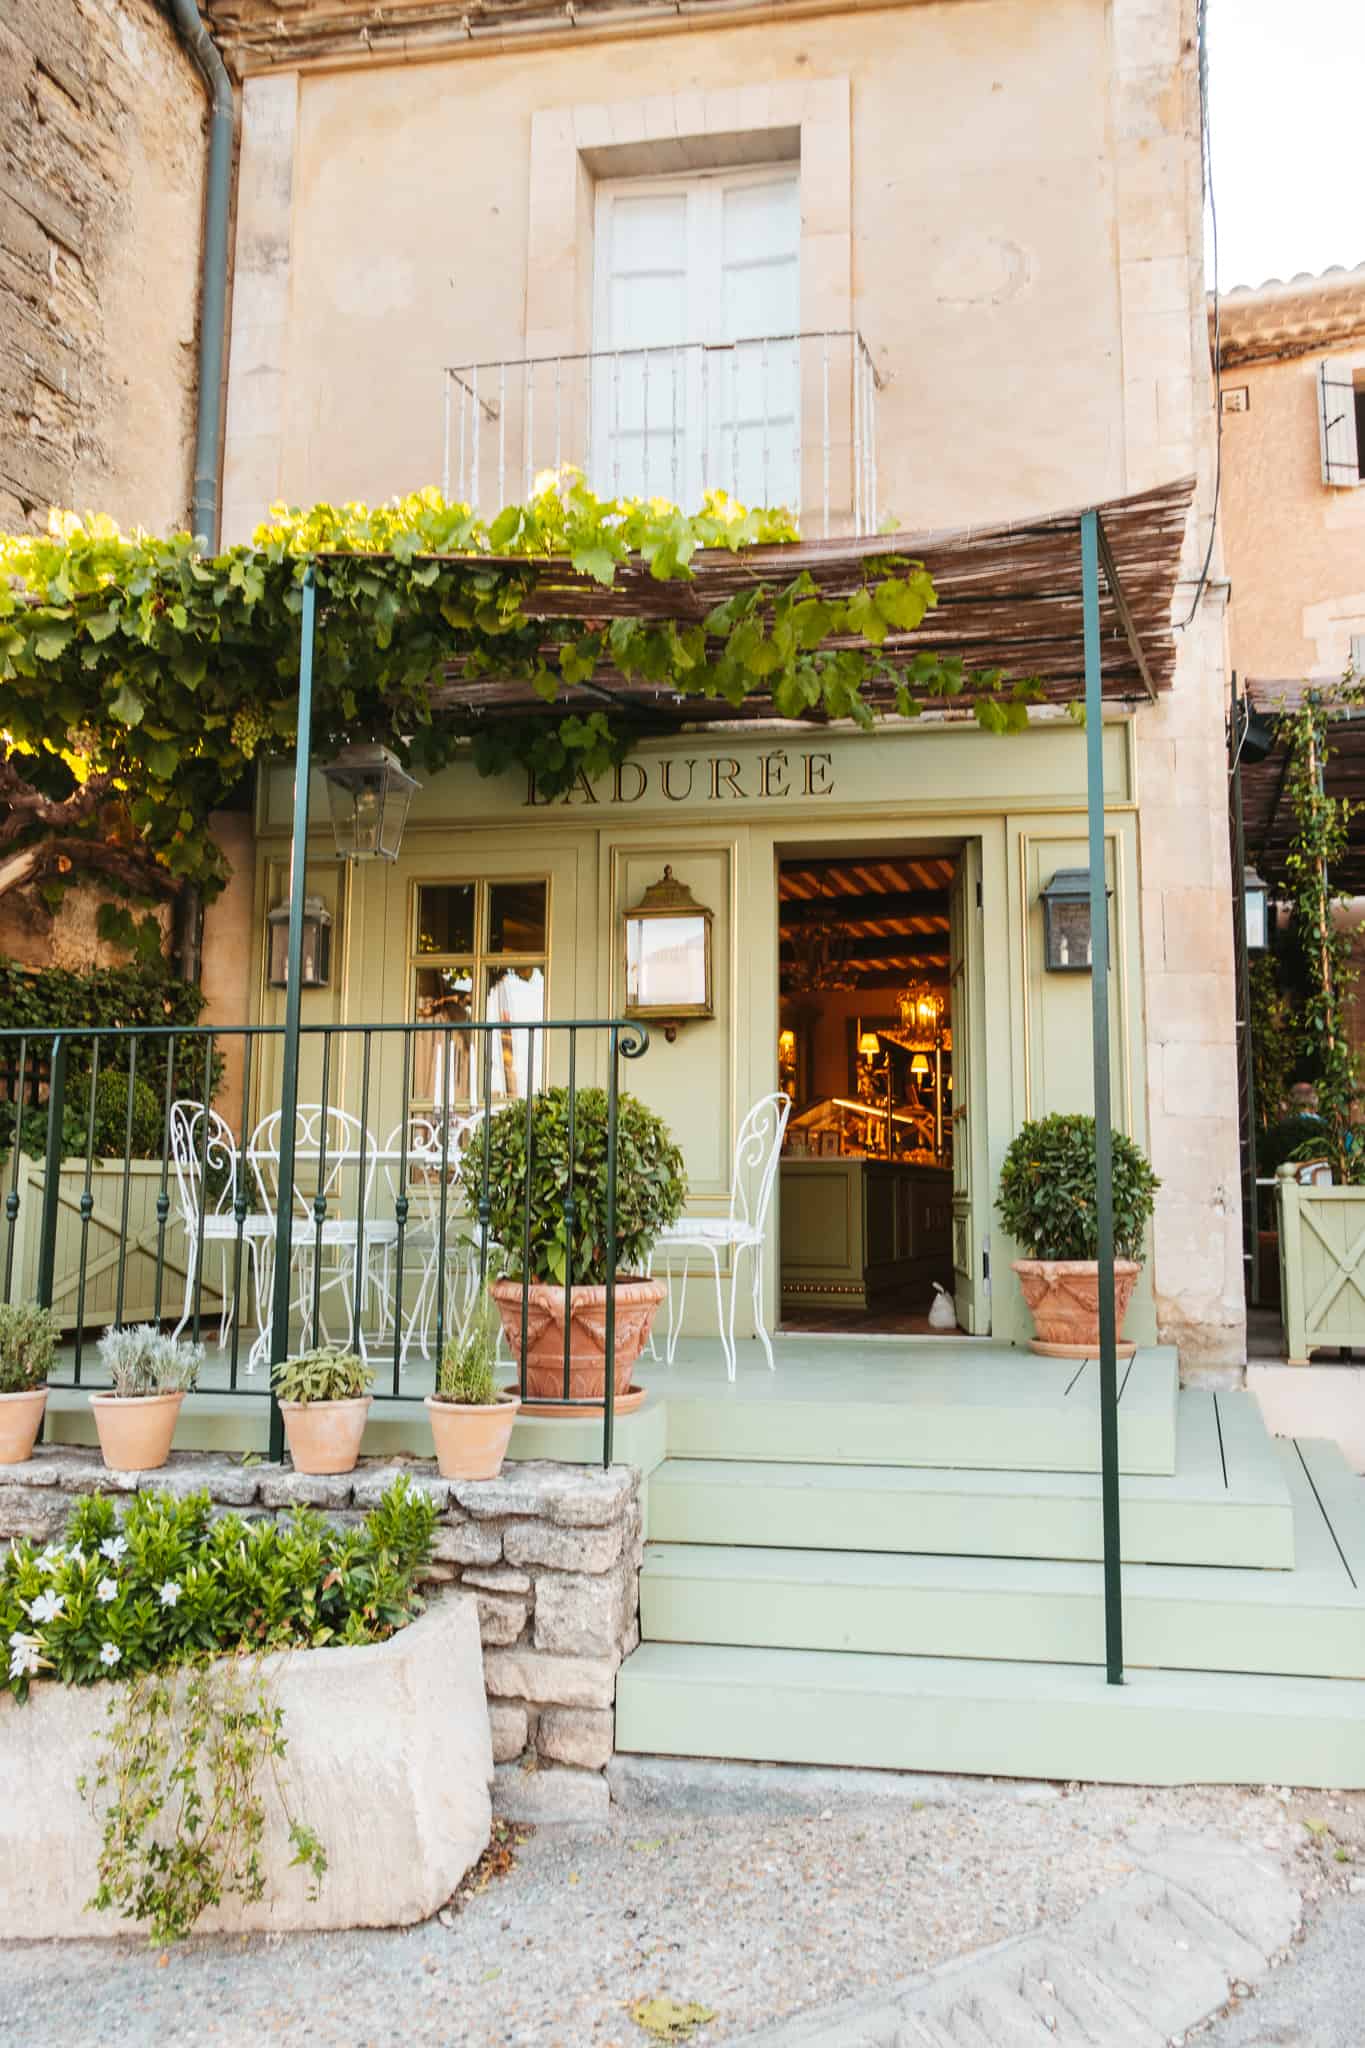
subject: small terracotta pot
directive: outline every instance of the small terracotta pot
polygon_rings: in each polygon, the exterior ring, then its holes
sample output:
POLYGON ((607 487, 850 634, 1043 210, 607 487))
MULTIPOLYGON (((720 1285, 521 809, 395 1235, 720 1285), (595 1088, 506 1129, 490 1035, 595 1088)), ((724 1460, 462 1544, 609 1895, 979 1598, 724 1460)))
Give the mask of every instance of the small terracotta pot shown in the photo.
POLYGON ((116 1471, 140 1471, 158 1469, 167 1461, 184 1391, 126 1397, 105 1393, 92 1393, 89 1397, 105 1466, 116 1471))
POLYGON ((0 1395, 0 1464, 10 1465, 28 1461, 31 1457, 47 1399, 47 1389, 45 1385, 36 1388, 0 1395))
POLYGON ((500 1394, 492 1404, 466 1404, 427 1396, 425 1403, 430 1419, 439 1471, 442 1477, 457 1479, 492 1479, 500 1473, 521 1399, 514 1391, 500 1394))
MULTIPOLYGON (((564 1399, 564 1348, 565 1288, 532 1281, 527 1296, 526 1400, 552 1403, 564 1399)), ((605 1393, 606 1286, 583 1286, 572 1288, 569 1399, 602 1401, 605 1393)), ((661 1282, 648 1279, 619 1279, 615 1289, 614 1394, 620 1397, 630 1389, 632 1369, 643 1349, 667 1290, 661 1282)), ((523 1285, 518 1280, 501 1280, 490 1286, 515 1363, 521 1355, 523 1285)))
POLYGON ((350 1472, 356 1465, 372 1396, 366 1395, 342 1400, 280 1403, 286 1437, 295 1470, 304 1474, 326 1475, 350 1472))
MULTIPOLYGON (((1037 1332, 1029 1347, 1041 1355, 1077 1358, 1099 1355, 1099 1270, 1097 1261, 1016 1260, 1012 1263, 1037 1332)), ((1130 1358, 1137 1346, 1121 1339, 1122 1327, 1141 1267, 1135 1261, 1114 1260, 1115 1325, 1120 1336, 1117 1355, 1130 1358)))

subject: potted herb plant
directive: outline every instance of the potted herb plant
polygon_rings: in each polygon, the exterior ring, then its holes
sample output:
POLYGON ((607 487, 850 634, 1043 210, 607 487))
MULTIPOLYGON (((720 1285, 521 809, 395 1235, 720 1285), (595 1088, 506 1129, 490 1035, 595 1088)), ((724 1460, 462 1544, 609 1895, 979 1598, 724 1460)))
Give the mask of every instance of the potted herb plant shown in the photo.
POLYGON ((51 1310, 33 1305, 0 1305, 0 1464, 16 1464, 30 1459, 45 1409, 48 1375, 54 1359, 59 1331, 58 1321, 51 1310))
POLYGON ((89 1398, 105 1465, 113 1470, 134 1471, 157 1469, 166 1463, 183 1397, 195 1386, 204 1357, 202 1346, 168 1336, 149 1324, 108 1330, 98 1346, 98 1358, 111 1379, 109 1389, 91 1393, 89 1398))
MULTIPOLYGON (((1060 1357, 1094 1356, 1099 1344, 1099 1288, 1095 1118, 1081 1114, 1055 1114, 1024 1125, 1011 1143, 1003 1165, 996 1207, 1005 1229, 1028 1253, 1013 1263, 1035 1326, 1032 1351, 1060 1357)), ((1141 1266, 1145 1233, 1152 1215, 1158 1181, 1140 1148, 1121 1132, 1112 1133, 1116 1332, 1120 1333, 1141 1266)), ((1120 1355, 1132 1355, 1134 1344, 1120 1342, 1120 1355)))
POLYGON ((449 1479, 494 1479, 501 1469, 520 1402, 517 1392, 499 1390, 494 1375, 499 1318, 485 1298, 476 1303, 460 1329, 448 1340, 439 1363, 435 1391, 426 1398, 440 1475, 449 1479))
MULTIPOLYGON (((608 1170, 608 1095, 600 1087, 577 1090, 573 1099, 572 1236, 564 1209, 570 1186, 570 1094, 562 1085, 500 1111, 486 1125, 488 1228, 503 1263, 503 1275, 490 1288, 515 1359, 521 1358, 523 1305, 526 1323, 526 1396, 540 1404, 563 1401, 566 1310, 570 1324, 568 1398, 601 1401, 605 1391, 608 1170)), ((636 1098, 623 1093, 617 1104, 615 1235, 615 1396, 629 1393, 631 1374, 666 1292, 662 1284, 643 1275, 659 1230, 680 1216, 688 1189, 681 1153, 663 1120, 636 1098)), ((484 1201, 485 1145, 475 1143, 462 1156, 460 1173, 471 1210, 484 1201)))
POLYGON ((295 1470, 310 1474, 341 1474, 355 1469, 372 1396, 373 1372, 357 1354, 336 1346, 322 1344, 285 1361, 274 1373, 274 1389, 282 1411, 286 1436, 295 1470))

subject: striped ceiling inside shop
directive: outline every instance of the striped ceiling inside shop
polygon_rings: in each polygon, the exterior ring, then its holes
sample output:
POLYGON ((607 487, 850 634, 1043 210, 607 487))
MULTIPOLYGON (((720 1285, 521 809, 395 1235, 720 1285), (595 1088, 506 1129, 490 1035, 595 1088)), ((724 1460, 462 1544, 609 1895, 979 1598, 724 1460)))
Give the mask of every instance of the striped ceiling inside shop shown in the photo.
POLYGON ((953 858, 939 855, 876 857, 794 858, 781 864, 779 886, 783 968, 787 971, 795 960, 802 930, 819 921, 837 924, 843 939, 846 980, 851 986, 897 986, 911 976, 946 981, 948 968, 949 892, 955 866, 953 858))

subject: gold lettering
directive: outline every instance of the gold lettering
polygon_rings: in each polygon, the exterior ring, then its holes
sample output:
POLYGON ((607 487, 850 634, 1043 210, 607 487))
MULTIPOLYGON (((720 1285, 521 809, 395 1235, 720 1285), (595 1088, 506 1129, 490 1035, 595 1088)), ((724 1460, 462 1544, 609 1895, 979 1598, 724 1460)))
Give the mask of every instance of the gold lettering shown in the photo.
POLYGON ((577 772, 573 782, 563 797, 563 804, 568 805, 578 802, 596 805, 598 800, 584 769, 580 768, 577 772))
POLYGON ((648 778, 645 768, 637 761, 630 760, 617 765, 615 772, 615 782, 614 799, 616 803, 632 803, 642 797, 647 787, 648 778), (627 772, 631 772, 639 779, 634 793, 626 794, 623 788, 623 775, 627 772))
POLYGON ((744 793, 739 787, 738 778, 741 763, 732 757, 710 757, 711 779, 710 800, 716 800, 721 796, 720 783, 725 781, 734 797, 742 797, 744 793))
POLYGON ((526 799, 526 806, 542 806, 550 804, 555 800, 551 797, 541 796, 538 791, 534 770, 528 770, 528 791, 526 799))
POLYGON ((808 795, 833 794, 832 753, 807 753, 803 755, 804 771, 804 793, 808 795))
POLYGON ((675 792, 671 786, 672 769, 679 764, 667 758, 663 763, 662 780, 663 795, 668 799, 677 802, 691 795, 696 761, 689 758, 684 764, 689 772, 686 789, 675 792))
POLYGON ((788 793, 786 779, 788 757, 784 750, 760 757, 760 797, 776 796, 780 797, 788 793))

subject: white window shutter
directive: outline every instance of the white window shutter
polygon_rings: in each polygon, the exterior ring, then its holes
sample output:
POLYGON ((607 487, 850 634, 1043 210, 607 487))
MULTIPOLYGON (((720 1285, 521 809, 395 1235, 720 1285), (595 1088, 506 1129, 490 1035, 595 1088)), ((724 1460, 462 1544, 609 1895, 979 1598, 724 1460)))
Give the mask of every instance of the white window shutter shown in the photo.
POLYGON ((1355 394, 1351 358, 1328 358, 1320 362, 1318 380, 1319 419, 1323 482, 1332 487, 1355 488, 1362 482, 1357 434, 1355 394))

